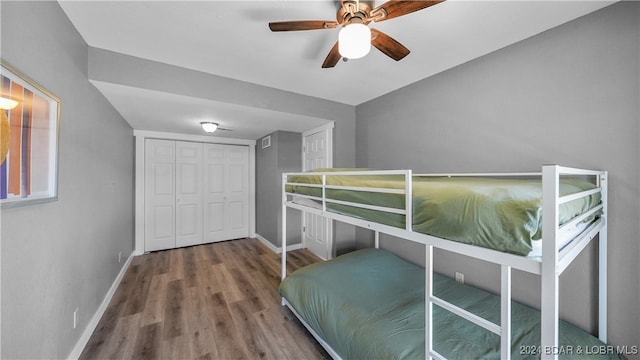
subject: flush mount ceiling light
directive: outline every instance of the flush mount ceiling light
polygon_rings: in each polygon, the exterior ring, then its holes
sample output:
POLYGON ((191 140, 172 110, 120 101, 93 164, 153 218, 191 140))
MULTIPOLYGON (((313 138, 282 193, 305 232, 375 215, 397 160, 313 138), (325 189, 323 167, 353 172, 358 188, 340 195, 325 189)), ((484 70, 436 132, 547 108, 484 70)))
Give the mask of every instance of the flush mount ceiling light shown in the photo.
POLYGON ((216 131, 218 128, 218 124, 213 122, 202 122, 200 123, 204 131, 208 133, 212 133, 216 131))
POLYGON ((357 59, 363 57, 369 53, 371 46, 371 31, 368 26, 360 23, 353 23, 347 25, 340 30, 338 38, 338 46, 340 55, 349 59, 357 59))

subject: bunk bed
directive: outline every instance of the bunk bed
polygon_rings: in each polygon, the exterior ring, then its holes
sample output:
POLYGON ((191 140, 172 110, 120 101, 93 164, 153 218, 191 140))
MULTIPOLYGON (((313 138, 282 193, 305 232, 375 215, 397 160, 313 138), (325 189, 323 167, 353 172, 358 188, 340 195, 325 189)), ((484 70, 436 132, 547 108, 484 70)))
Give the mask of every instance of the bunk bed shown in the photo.
POLYGON ((280 289, 283 305, 289 307, 333 358, 410 358, 481 357, 509 359, 538 357, 554 359, 559 357, 616 356, 610 352, 597 351, 606 343, 607 172, 546 165, 537 173, 464 174, 413 174, 411 170, 376 171, 366 170, 323 169, 309 173, 284 173, 282 187, 282 281, 280 289), (375 249, 361 250, 303 268, 287 276, 286 208, 297 209, 372 230, 375 234, 375 249), (598 239, 599 251, 598 282, 599 299, 598 338, 559 320, 559 276, 593 239, 598 239), (494 295, 481 290, 456 283, 434 272, 432 264, 434 247, 500 265, 500 295, 494 295), (511 273, 513 268, 541 276, 541 308, 539 312, 511 300, 511 273), (425 268, 413 265, 379 248, 380 233, 425 245, 425 268))

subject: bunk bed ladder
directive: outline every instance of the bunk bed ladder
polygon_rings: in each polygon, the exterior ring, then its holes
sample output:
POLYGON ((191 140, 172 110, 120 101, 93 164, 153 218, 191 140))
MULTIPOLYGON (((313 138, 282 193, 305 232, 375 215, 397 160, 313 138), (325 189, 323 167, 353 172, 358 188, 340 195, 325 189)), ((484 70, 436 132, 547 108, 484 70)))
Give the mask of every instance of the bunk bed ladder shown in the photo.
POLYGON ((507 265, 501 265, 501 291, 500 295, 501 299, 501 323, 500 330, 501 342, 500 340, 501 348, 501 359, 511 359, 511 267, 507 265))
POLYGON ((432 325, 433 309, 433 246, 429 245, 425 245, 425 329, 425 351, 426 359, 445 359, 433 349, 433 338, 432 334, 433 329, 432 325))
POLYGON ((433 327, 432 321, 434 304, 494 333, 500 336, 500 359, 507 360, 511 359, 511 266, 505 265, 501 265, 501 315, 500 326, 496 324, 433 295, 433 246, 426 244, 425 257, 425 349, 426 359, 447 359, 433 349, 433 327))

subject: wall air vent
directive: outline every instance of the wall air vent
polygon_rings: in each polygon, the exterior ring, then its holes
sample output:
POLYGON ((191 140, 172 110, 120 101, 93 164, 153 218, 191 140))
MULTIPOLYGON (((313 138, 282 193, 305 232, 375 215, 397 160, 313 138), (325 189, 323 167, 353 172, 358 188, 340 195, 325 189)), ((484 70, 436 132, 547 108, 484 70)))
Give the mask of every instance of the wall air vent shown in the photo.
POLYGON ((268 137, 264 137, 261 142, 262 144, 262 149, 263 149, 267 148, 271 146, 271 136, 266 136, 268 137))

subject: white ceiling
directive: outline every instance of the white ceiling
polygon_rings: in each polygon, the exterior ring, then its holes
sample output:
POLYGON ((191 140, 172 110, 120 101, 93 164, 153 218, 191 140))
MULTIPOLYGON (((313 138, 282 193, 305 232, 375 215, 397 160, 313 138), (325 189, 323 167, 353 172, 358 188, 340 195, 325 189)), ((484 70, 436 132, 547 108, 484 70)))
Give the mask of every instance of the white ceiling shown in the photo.
MULTIPOLYGON (((338 63, 334 69, 322 69, 320 65, 337 39, 338 29, 274 33, 266 26, 270 21, 293 20, 334 20, 339 3, 331 0, 277 1, 60 1, 60 5, 89 46, 269 87, 355 106, 417 81, 423 79, 514 43, 611 4, 613 1, 504 0, 500 1, 468 0, 449 0, 421 11, 383 22, 370 25, 390 35, 411 50, 410 54, 398 63, 374 49, 365 58, 338 63)), ((133 87, 102 81, 92 81, 134 129, 202 134, 196 123, 209 116, 234 132, 216 132, 216 136, 256 139, 274 130, 304 131, 320 125, 327 120, 267 110, 133 87)))

